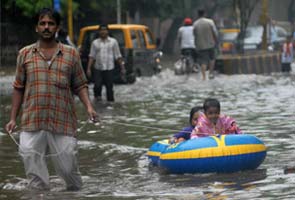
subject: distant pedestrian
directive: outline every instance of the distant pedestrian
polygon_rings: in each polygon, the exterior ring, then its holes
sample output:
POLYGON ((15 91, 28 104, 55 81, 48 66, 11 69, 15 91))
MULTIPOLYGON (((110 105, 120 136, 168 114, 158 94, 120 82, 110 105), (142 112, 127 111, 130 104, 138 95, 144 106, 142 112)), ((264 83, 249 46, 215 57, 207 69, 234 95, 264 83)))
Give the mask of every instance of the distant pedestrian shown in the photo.
POLYGON ((178 29, 177 37, 177 41, 180 47, 182 56, 183 55, 185 55, 186 51, 190 53, 189 54, 194 56, 195 54, 195 44, 193 31, 192 20, 191 18, 185 18, 184 21, 183 25, 178 29))
POLYGON ((293 61, 294 51, 292 41, 292 36, 288 36, 286 42, 283 44, 281 52, 281 58, 282 72, 287 73, 289 73, 291 70, 291 65, 293 61))
POLYGON ((193 27, 196 49, 197 51, 198 61, 201 66, 203 80, 206 80, 206 74, 207 66, 209 66, 209 77, 210 79, 214 78, 213 69, 214 71, 215 60, 216 58, 215 51, 217 47, 218 41, 218 33, 217 29, 213 20, 205 17, 205 12, 202 8, 198 12, 199 19, 194 22, 193 27))
POLYGON ((57 33, 57 40, 62 43, 68 45, 75 47, 74 43, 72 42, 69 36, 67 31, 61 28, 60 28, 58 32, 57 33))
POLYGON ((49 152, 54 155, 52 159, 57 174, 63 178, 66 184, 68 190, 79 190, 82 186, 82 180, 79 170, 77 156, 78 152, 77 148, 77 118, 75 110, 75 105, 74 94, 77 94, 85 107, 90 119, 94 120, 98 117, 89 99, 87 80, 83 71, 78 51, 74 48, 56 41, 55 34, 59 30, 60 20, 60 14, 48 8, 42 8, 35 17, 35 29, 39 37, 37 42, 21 49, 18 54, 12 102, 12 106, 10 120, 5 127, 6 131, 10 133, 15 129, 17 117, 22 106, 20 142, 19 151, 23 159, 26 174, 29 180, 28 188, 43 190, 49 189, 49 175, 46 162, 45 155, 49 152))
MULTIPOLYGON (((181 50, 181 55, 183 56, 187 56, 187 55, 191 57, 194 63, 195 63, 196 59, 196 52, 195 41, 193 32, 192 19, 187 17, 186 19, 185 17, 183 24, 178 30, 177 37, 177 41, 181 50)), ((195 67, 195 64, 194 66, 191 67, 195 67)))
POLYGON ((114 101, 113 82, 113 76, 115 65, 115 61, 117 61, 121 68, 121 73, 123 78, 125 73, 125 69, 124 64, 117 40, 114 38, 109 36, 108 25, 104 24, 99 26, 99 38, 94 40, 91 45, 88 62, 87 69, 87 74, 89 78, 92 77, 94 82, 94 96, 97 101, 102 101, 102 86, 105 85, 106 89, 107 101, 112 102, 114 101), (93 66, 93 71, 92 69, 93 66))

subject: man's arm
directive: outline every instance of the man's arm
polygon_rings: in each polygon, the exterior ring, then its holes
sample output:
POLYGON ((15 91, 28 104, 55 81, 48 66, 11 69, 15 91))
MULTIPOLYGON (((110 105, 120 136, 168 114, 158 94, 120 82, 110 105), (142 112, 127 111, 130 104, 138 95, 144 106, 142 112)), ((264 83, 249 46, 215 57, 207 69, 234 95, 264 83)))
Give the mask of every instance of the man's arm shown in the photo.
POLYGON ((90 57, 89 58, 87 68, 87 73, 86 71, 88 78, 91 78, 91 68, 94 62, 95 62, 94 58, 90 57))
POLYGON ((10 117, 10 121, 6 124, 5 128, 8 133, 11 133, 16 126, 16 120, 19 113, 20 109, 23 99, 24 92, 23 90, 14 88, 12 98, 12 105, 10 117))
POLYGON ((216 44, 218 44, 219 40, 218 42, 218 31, 213 20, 211 21, 212 33, 212 34, 216 44))
POLYGON ((116 39, 114 41, 113 50, 114 56, 117 62, 120 66, 120 69, 122 77, 124 76, 126 72, 124 60, 123 60, 120 50, 119 45, 116 39))
POLYGON ((177 35, 176 39, 177 37, 176 41, 177 39, 177 43, 180 50, 181 48, 181 36, 180 29, 178 29, 177 35))
POLYGON ((86 75, 87 73, 88 78, 91 78, 91 68, 93 65, 95 61, 95 57, 97 53, 97 49, 95 45, 96 40, 94 40, 91 44, 90 52, 89 54, 87 68, 86 75))

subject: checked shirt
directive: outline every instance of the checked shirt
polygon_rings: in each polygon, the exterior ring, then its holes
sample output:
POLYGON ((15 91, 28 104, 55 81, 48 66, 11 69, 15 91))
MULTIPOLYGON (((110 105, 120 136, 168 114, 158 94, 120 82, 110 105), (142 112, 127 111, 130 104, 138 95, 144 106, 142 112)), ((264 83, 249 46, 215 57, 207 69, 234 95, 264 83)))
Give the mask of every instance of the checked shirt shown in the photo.
POLYGON ((72 47, 58 43, 57 51, 56 52, 49 63, 46 60, 39 47, 38 41, 37 43, 27 46, 20 50, 18 55, 17 62, 16 77, 13 84, 14 88, 19 89, 24 91, 24 94, 22 106, 21 125, 23 131, 31 131, 46 130, 55 133, 63 134, 72 136, 76 136, 77 123, 77 119, 74 106, 74 93, 78 93, 79 90, 87 86, 87 80, 81 65, 79 53, 72 47))

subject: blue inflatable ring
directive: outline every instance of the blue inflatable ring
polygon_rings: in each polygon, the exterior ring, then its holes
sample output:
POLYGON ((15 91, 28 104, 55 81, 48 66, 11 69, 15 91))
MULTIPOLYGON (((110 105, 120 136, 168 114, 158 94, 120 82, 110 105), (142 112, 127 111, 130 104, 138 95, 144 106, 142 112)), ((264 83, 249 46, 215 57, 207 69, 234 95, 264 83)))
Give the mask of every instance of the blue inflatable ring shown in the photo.
POLYGON ((263 142, 253 135, 245 134, 238 135, 225 135, 204 137, 185 141, 180 143, 170 145, 168 140, 158 141, 151 146, 147 154, 151 163, 165 169, 171 173, 209 173, 211 172, 226 173, 239 171, 256 169, 264 160, 266 156, 266 147, 263 142))

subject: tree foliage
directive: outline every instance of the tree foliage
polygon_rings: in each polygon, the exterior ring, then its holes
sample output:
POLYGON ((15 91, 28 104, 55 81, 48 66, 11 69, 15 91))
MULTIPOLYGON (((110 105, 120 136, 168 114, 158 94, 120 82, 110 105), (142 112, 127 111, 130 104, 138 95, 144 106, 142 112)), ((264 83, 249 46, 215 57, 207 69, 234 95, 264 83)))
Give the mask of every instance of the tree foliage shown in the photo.
POLYGON ((12 9, 19 9, 17 10, 21 11, 22 15, 29 17, 34 15, 37 11, 44 7, 51 7, 52 5, 52 0, 44 0, 40 1, 36 0, 8 0, 4 2, 4 6, 7 10, 12 9))
MULTIPOLYGON (((21 13, 24 17, 31 17, 41 9, 45 7, 49 7, 49 8, 53 7, 52 2, 52 0, 3 0, 5 1, 0 3, 2 3, 5 10, 16 10, 21 13)), ((67 8, 67 0, 60 0, 61 6, 61 14, 64 15, 66 14, 67 8)), ((75 2, 73 2, 73 9, 74 11, 78 9, 79 4, 75 2)))
POLYGON ((200 0, 194 0, 196 1, 190 0, 140 0, 142 1, 134 0, 124 0, 124 9, 130 11, 131 16, 135 14, 135 12, 140 12, 142 16, 148 17, 155 16, 159 17, 161 19, 172 17, 174 18, 186 16, 191 16, 192 12, 192 8, 195 7, 200 4, 200 0))
MULTIPOLYGON (((225 5, 227 6, 232 0, 207 1, 197 0, 121 0, 121 13, 124 14, 128 11, 131 17, 134 17, 135 13, 140 13, 140 16, 149 17, 157 17, 161 19, 182 17, 189 16, 193 16, 194 9, 199 8, 197 7, 209 8, 207 13, 211 16, 216 10, 216 8, 225 5)), ((112 17, 112 16, 116 14, 117 0, 72 0, 74 18, 87 16, 87 14, 92 13, 97 13, 98 17, 100 15, 106 14, 112 17)), ((26 17, 30 17, 43 7, 53 7, 53 0, 1 0, 2 5, 4 5, 4 9, 9 10, 16 10, 26 17)), ((61 4, 61 14, 65 17, 67 10, 67 4, 68 0, 60 0, 61 4)))

